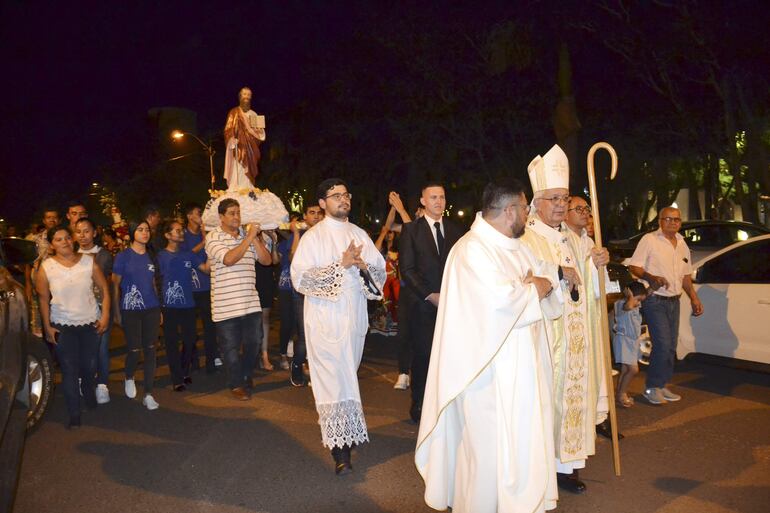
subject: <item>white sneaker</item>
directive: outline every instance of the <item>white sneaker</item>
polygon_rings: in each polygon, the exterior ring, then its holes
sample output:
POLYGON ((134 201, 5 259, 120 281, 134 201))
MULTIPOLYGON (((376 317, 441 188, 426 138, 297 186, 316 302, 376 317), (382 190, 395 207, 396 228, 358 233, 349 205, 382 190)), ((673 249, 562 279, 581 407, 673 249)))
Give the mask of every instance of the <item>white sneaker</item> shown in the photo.
POLYGON ((668 388, 664 387, 660 389, 663 399, 670 402, 675 402, 681 400, 681 395, 676 394, 671 391, 668 388))
POLYGON ((288 357, 282 354, 280 364, 280 369, 284 370, 288 370, 290 369, 290 365, 288 359, 288 357))
POLYGON ((286 356, 290 358, 294 356, 294 341, 290 339, 287 345, 287 349, 286 356))
POLYGON ((109 389, 105 384, 98 384, 95 391, 97 404, 105 404, 110 402, 109 389))
POLYGON ((222 358, 216 358, 215 357, 214 362, 215 367, 220 367, 224 364, 223 363, 221 359, 222 358))
POLYGON ((409 388, 410 382, 410 378, 408 374, 399 374, 397 381, 393 388, 399 390, 405 390, 409 388))
POLYGON ((153 410, 158 409, 159 405, 155 400, 152 395, 148 394, 144 396, 143 401, 143 405, 147 407, 148 410, 153 410))
POLYGON ((132 399, 136 397, 137 392, 136 388, 135 381, 134 379, 126 379, 125 382, 125 393, 128 398, 132 399))

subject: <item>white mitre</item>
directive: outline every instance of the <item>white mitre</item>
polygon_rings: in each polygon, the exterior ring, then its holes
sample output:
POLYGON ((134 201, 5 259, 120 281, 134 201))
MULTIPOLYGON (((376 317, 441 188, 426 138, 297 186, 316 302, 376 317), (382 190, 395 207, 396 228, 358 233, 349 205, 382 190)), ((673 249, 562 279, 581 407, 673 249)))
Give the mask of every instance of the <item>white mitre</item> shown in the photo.
POLYGON ((528 172, 533 192, 536 193, 543 190, 560 188, 565 189, 569 189, 569 168, 568 159, 566 155, 558 145, 554 145, 543 157, 539 155, 534 158, 528 166, 528 172))

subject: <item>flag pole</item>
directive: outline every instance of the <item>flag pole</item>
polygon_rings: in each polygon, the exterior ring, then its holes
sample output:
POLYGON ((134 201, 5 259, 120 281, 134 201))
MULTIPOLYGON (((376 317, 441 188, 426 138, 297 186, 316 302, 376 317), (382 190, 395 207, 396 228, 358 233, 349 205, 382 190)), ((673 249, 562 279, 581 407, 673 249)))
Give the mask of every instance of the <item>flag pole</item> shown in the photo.
MULTIPOLYGON (((618 438, 618 426, 614 396, 614 387, 611 372, 612 368, 609 332, 604 266, 598 270, 601 307, 599 312, 601 323, 600 337, 604 356, 605 377, 608 394, 608 403, 611 428, 614 468, 616 476, 621 476, 620 457, 618 438)), ((611 155, 611 169, 610 180, 614 179, 617 173, 617 155, 613 147, 605 142, 598 142, 592 146, 588 153, 587 164, 594 232, 595 247, 598 249, 602 248, 602 237, 600 223, 600 215, 594 168, 594 158, 597 150, 604 149, 611 155)))

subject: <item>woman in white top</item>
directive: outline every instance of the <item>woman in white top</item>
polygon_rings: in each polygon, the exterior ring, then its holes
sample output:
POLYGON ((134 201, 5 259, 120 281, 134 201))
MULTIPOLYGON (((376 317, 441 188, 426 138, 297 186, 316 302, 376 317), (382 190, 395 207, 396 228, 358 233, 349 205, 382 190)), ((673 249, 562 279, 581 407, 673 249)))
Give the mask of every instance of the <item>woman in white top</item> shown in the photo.
POLYGON ((43 262, 36 277, 36 286, 40 300, 40 310, 45 336, 54 346, 62 372, 62 384, 69 414, 69 427, 74 429, 80 426, 80 412, 78 378, 82 376, 82 393, 87 405, 92 408, 96 406, 95 385, 96 362, 100 335, 109 326, 110 298, 107 282, 92 256, 75 252, 71 233, 66 226, 57 226, 47 231, 47 238, 54 254, 43 262), (101 312, 94 294, 94 284, 100 290, 103 298, 101 312))

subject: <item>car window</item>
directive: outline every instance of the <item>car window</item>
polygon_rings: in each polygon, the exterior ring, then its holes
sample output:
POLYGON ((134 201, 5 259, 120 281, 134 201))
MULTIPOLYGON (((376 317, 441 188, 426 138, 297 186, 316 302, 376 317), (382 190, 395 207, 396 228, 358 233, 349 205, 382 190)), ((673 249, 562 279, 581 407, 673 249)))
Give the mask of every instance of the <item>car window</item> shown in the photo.
POLYGON ((697 278, 699 283, 770 283, 770 239, 767 239, 744 245, 723 254, 705 263, 698 272, 697 278))
POLYGON ((684 238, 689 248, 693 249, 709 247, 715 247, 720 248, 732 244, 726 226, 708 226, 700 226, 689 228, 683 228, 680 232, 684 238))
POLYGON ((767 233, 754 228, 742 226, 729 226, 728 229, 730 244, 737 242, 746 240, 753 237, 767 233))

